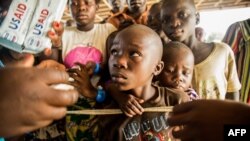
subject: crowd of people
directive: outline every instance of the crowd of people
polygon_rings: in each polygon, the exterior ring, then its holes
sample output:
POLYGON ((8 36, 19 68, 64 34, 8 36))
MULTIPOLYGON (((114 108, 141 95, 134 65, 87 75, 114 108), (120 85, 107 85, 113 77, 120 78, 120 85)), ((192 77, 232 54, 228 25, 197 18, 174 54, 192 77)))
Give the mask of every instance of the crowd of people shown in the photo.
MULTIPOLYGON (((223 140, 223 127, 228 124, 234 125, 250 124, 249 120, 250 114, 249 97, 249 59, 246 54, 249 53, 249 19, 231 26, 240 33, 237 38, 242 44, 237 44, 231 41, 232 36, 229 29, 223 40, 225 43, 212 42, 207 44, 204 39, 204 29, 197 27, 200 20, 199 13, 195 6, 194 0, 164 0, 149 7, 146 0, 126 0, 127 7, 124 8, 125 2, 121 0, 109 0, 112 9, 108 18, 99 23, 94 22, 97 11, 99 7, 100 0, 69 0, 69 7, 72 15, 74 26, 69 25, 65 26, 58 21, 52 23, 53 30, 49 31, 48 35, 53 45, 51 49, 35 56, 27 53, 18 53, 1 46, 0 51, 0 113, 1 117, 0 124, 0 140, 8 139, 25 140, 50 140, 54 141, 101 140, 105 141, 118 140, 207 140, 223 140), (66 114, 67 110, 99 109, 121 109, 124 114, 112 115, 74 115, 66 114), (158 108, 164 106, 173 106, 173 112, 145 112, 145 108, 154 107, 158 108), (246 60, 242 66, 242 59, 246 60)), ((5 6, 0 3, 0 10, 5 6)))

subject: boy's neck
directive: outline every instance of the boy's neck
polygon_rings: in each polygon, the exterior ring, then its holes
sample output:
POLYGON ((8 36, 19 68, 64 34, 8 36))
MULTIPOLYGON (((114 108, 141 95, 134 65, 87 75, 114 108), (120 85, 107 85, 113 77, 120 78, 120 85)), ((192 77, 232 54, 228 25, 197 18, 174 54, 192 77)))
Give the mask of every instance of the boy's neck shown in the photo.
POLYGON ((130 92, 135 96, 135 97, 143 99, 144 101, 148 101, 150 99, 155 95, 156 91, 155 87, 151 86, 153 85, 151 84, 149 85, 148 85, 134 89, 130 92))
POLYGON ((90 23, 86 25, 77 25, 77 29, 81 31, 89 31, 93 29, 94 27, 94 22, 90 23))

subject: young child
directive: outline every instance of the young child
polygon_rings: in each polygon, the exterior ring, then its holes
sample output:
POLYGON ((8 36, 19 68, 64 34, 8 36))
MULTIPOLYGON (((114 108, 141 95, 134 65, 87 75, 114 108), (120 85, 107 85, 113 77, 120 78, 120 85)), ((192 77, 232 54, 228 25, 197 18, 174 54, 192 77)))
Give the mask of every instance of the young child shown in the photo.
POLYGON ((163 49, 163 55, 162 60, 164 63, 164 67, 162 72, 157 77, 157 81, 159 86, 177 89, 181 91, 185 92, 189 95, 191 100, 197 99, 198 97, 194 90, 191 89, 194 64, 194 57, 192 51, 184 44, 179 42, 171 41, 165 45, 163 49))
POLYGON ((211 99, 233 99, 238 100, 239 95, 239 91, 241 87, 237 74, 234 56, 232 51, 228 45, 221 43, 206 43, 198 41, 195 35, 195 26, 199 21, 199 14, 197 11, 193 0, 164 0, 161 11, 161 16, 162 26, 163 30, 168 37, 173 41, 179 41, 187 45, 192 51, 194 55, 195 61, 194 73, 192 81, 193 87, 198 94, 199 94, 200 98, 211 99))
MULTIPOLYGON (((153 77, 159 74, 163 68, 164 64, 161 60, 163 47, 160 37, 151 29, 142 25, 132 25, 118 33, 114 40, 113 44, 110 51, 109 66, 110 76, 116 87, 119 91, 125 94, 131 94, 136 97, 140 98, 144 100, 143 107, 148 107, 169 106, 178 104, 181 102, 188 101, 188 96, 184 93, 165 88, 152 85, 152 81, 153 77)), ((169 136, 167 131, 168 129, 168 125, 166 121, 166 113, 155 112, 153 113, 144 113, 141 115, 137 115, 131 118, 124 115, 104 116, 100 116, 99 139, 103 141, 120 140, 149 140, 153 139, 164 140, 168 140, 169 136)), ((115 108, 119 107, 117 103, 112 102, 105 108, 115 108)))
MULTIPOLYGON (((78 46, 93 47, 97 49, 102 53, 103 59, 105 59, 105 46, 106 40, 108 36, 111 32, 115 31, 116 29, 112 24, 108 23, 102 24, 98 24, 94 23, 96 12, 99 7, 98 5, 100 1, 98 0, 70 0, 69 5, 73 19, 77 22, 75 27, 66 27, 64 30, 60 28, 60 24, 55 24, 54 28, 56 32, 56 34, 52 32, 48 34, 54 44, 53 45, 57 48, 61 46, 62 62, 67 63, 66 57, 78 48, 80 47, 78 46)), ((94 140, 93 134, 89 130, 89 124, 93 117, 94 116, 78 115, 68 115, 66 118, 66 132, 68 140, 82 140, 80 139, 89 140, 94 140)), ((92 108, 95 104, 95 99, 89 101, 84 98, 78 100, 76 105, 69 108, 72 110, 80 110, 86 108, 92 108)), ((81 91, 84 89, 78 89, 80 94, 86 96, 85 91, 81 91)), ((85 78, 75 82, 88 81, 85 78)), ((81 73, 78 71, 77 76, 75 76, 76 80, 81 73)))

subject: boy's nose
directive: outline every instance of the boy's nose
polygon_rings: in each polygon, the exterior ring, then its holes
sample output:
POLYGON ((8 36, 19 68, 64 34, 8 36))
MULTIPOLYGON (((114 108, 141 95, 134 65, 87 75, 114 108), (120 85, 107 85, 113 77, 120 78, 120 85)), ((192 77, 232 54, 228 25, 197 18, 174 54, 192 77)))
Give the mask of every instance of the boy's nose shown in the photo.
POLYGON ((170 26, 176 28, 174 27, 179 27, 181 24, 180 19, 176 18, 177 17, 172 17, 170 21, 170 26))
POLYGON ((182 76, 180 72, 178 72, 175 74, 174 81, 175 82, 179 82, 177 83, 183 82, 183 80, 182 76))
POLYGON ((120 68, 126 69, 127 67, 127 60, 125 56, 126 55, 120 55, 116 57, 116 60, 114 64, 114 67, 118 68, 122 69, 120 68))
POLYGON ((81 2, 79 5, 79 11, 86 10, 87 8, 87 4, 85 2, 81 2))

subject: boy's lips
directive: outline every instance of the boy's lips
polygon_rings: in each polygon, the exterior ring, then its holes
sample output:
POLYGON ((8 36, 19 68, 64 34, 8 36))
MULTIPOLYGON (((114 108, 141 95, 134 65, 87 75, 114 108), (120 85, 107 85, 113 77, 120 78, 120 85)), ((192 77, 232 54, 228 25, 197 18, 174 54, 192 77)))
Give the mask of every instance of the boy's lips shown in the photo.
POLYGON ((127 80, 127 78, 124 74, 118 73, 116 74, 111 74, 111 77, 114 82, 122 83, 123 82, 127 80))
POLYGON ((88 15, 84 14, 80 14, 76 17, 79 19, 87 19, 88 17, 88 15))
POLYGON ((173 31, 169 34, 173 37, 178 37, 182 35, 183 34, 183 30, 181 29, 177 29, 173 31))

